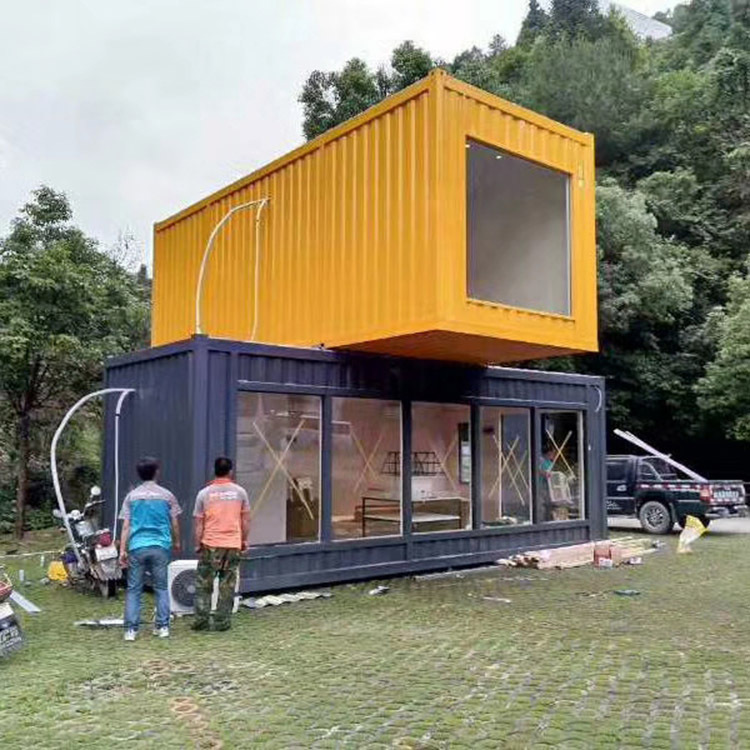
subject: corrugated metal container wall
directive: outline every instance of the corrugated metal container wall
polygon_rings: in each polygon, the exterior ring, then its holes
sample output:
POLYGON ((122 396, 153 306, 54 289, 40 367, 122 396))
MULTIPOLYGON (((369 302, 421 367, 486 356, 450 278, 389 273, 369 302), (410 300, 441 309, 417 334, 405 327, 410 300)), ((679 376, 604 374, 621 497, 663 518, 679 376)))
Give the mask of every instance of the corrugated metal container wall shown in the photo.
MULTIPOLYGON (((252 200, 271 199, 261 219, 259 275, 256 280, 255 209, 239 210, 219 232, 204 286, 202 331, 214 337, 304 346, 357 349, 400 356, 443 359, 483 364, 597 350, 596 252, 594 230, 594 153, 593 138, 437 72, 277 161, 157 225, 154 244, 153 345, 187 339, 195 330, 195 291, 201 259, 212 231, 231 209, 252 200), (471 299, 467 184, 471 143, 516 157, 530 173, 542 166, 550 181, 567 178, 556 209, 566 222, 553 235, 558 246, 568 245, 554 257, 542 240, 522 247, 503 223, 493 229, 488 268, 495 283, 509 290, 517 283, 510 269, 528 249, 539 253, 535 261, 528 261, 520 283, 540 289, 535 304, 516 305, 471 299), (537 276, 556 277, 548 262, 564 255, 568 277, 556 275, 567 296, 563 312, 544 312, 547 293, 537 276), (253 338, 256 281, 258 287, 258 328, 253 338)), ((553 206, 527 185, 532 202, 524 214, 514 202, 519 186, 505 173, 483 192, 485 211, 512 216, 518 210, 526 227, 557 215, 553 206)), ((491 300, 508 300, 498 291, 491 300)))
POLYGON ((572 349, 597 349, 595 222, 595 184, 593 136, 566 127, 527 110, 505 102, 476 88, 446 76, 444 80, 441 109, 442 146, 439 152, 445 156, 439 181, 442 202, 456 210, 442 212, 446 219, 442 231, 445 251, 441 267, 445 271, 440 285, 446 297, 449 318, 455 322, 457 331, 572 349), (571 314, 567 316, 468 299, 466 287, 467 252, 466 151, 467 137, 478 140, 531 161, 570 175, 570 186, 571 314), (460 248, 462 252, 450 252, 451 248, 460 248))
MULTIPOLYGON (((430 195, 434 166, 428 125, 430 117, 429 82, 423 82, 367 113, 367 118, 303 148, 198 205, 157 226, 155 236, 152 344, 157 345, 186 338, 194 332, 195 286, 202 255, 213 226, 234 206, 267 196, 271 199, 262 218, 257 340, 300 345, 349 341, 420 329, 417 322, 436 321, 435 265, 430 256, 435 225, 430 195)), ((253 324, 255 244, 253 211, 237 213, 218 236, 205 281, 202 329, 216 337, 249 340, 253 324)))
MULTIPOLYGON (((136 472, 136 461, 145 456, 156 456, 161 462, 160 480, 175 493, 184 511, 181 520, 183 534, 189 540, 191 504, 196 491, 196 468, 192 459, 195 438, 192 377, 194 365, 194 351, 182 346, 159 356, 148 356, 151 352, 130 355, 108 363, 106 374, 106 387, 125 387, 135 389, 136 393, 124 401, 120 423, 120 489, 118 503, 120 508, 127 492, 140 482, 136 472)), ((105 403, 105 441, 103 477, 107 491, 104 517, 109 524, 113 512, 114 438, 114 406, 116 399, 110 397, 105 403)))
MULTIPOLYGON (((139 457, 152 454, 162 460, 161 482, 175 493, 182 507, 183 555, 191 556, 193 501, 199 489, 211 478, 214 456, 228 455, 238 468, 242 459, 238 448, 239 400, 250 393, 304 395, 320 398, 322 421, 319 463, 321 479, 319 536, 315 540, 263 544, 253 547, 241 565, 241 587, 244 592, 281 589, 488 562, 510 552, 607 537, 606 511, 604 379, 589 376, 470 366, 296 348, 288 348, 197 337, 188 341, 119 357, 107 364, 106 384, 134 388, 137 392, 125 401, 120 434, 121 501, 136 479, 134 468, 139 457), (539 466, 542 452, 541 412, 562 410, 581 413, 584 441, 585 517, 550 523, 537 513, 534 524, 484 525, 482 497, 483 450, 471 450, 473 476, 469 490, 473 509, 471 528, 420 533, 406 523, 401 534, 342 539, 333 534, 334 482, 337 473, 333 435, 333 399, 356 399, 400 401, 403 429, 396 446, 409 456, 415 403, 466 404, 470 411, 472 441, 481 440, 482 409, 507 407, 529 413, 529 467, 539 466)), ((104 517, 108 524, 113 512, 115 397, 105 401, 104 495, 109 501, 104 517)), ((402 512, 410 512, 413 496, 410 461, 402 469, 402 512)), ((530 506, 539 509, 539 485, 530 473, 526 482, 530 506)), ((282 489, 279 517, 286 513, 282 489)))

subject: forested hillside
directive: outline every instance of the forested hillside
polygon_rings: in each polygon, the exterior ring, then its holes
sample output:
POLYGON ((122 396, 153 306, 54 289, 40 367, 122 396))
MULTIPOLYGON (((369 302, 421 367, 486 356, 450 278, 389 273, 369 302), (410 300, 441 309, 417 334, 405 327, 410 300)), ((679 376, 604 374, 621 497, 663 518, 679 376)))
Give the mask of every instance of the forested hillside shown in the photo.
POLYGON ((693 0, 657 17, 673 27, 673 36, 661 42, 643 42, 633 35, 619 14, 601 15, 596 0, 553 0, 548 13, 532 0, 515 46, 496 36, 487 47, 474 47, 445 62, 407 41, 394 50, 389 65, 373 71, 360 59, 351 59, 340 71, 311 73, 301 93, 305 135, 310 139, 426 75, 436 65, 479 87, 596 135, 598 172, 597 209, 600 306, 600 354, 540 363, 536 366, 606 375, 610 427, 623 426, 690 460, 708 472, 727 471, 750 478, 750 0, 693 0))

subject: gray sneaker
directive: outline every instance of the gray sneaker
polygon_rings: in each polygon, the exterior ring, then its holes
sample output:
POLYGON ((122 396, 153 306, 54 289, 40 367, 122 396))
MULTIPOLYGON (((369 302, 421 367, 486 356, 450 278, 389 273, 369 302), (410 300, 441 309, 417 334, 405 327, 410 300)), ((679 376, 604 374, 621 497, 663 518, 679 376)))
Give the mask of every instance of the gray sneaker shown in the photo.
POLYGON ((133 629, 127 629, 124 634, 124 641, 131 642, 136 640, 137 632, 133 629))
POLYGON ((168 638, 170 634, 169 627, 162 627, 153 629, 153 636, 160 638, 168 638))

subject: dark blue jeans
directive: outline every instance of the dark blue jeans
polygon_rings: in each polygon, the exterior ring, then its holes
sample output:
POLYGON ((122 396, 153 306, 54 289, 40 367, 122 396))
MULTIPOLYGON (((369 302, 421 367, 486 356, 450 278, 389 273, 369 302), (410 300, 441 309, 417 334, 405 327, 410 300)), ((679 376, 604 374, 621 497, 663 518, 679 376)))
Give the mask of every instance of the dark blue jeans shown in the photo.
POLYGON ((170 551, 162 547, 154 546, 141 548, 128 552, 128 584, 126 596, 124 623, 126 629, 138 630, 141 612, 141 601, 143 589, 145 569, 150 569, 156 601, 156 627, 168 627, 170 618, 170 602, 168 590, 168 565, 170 561, 170 551))

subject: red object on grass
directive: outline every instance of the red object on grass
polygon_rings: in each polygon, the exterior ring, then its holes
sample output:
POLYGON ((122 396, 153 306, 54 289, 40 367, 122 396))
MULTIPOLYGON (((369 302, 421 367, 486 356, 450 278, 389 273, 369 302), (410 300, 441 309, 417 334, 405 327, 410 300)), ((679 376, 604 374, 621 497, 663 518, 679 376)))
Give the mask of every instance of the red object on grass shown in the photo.
POLYGON ((10 595, 13 591, 13 587, 11 583, 5 577, 0 577, 0 603, 4 602, 10 595))

